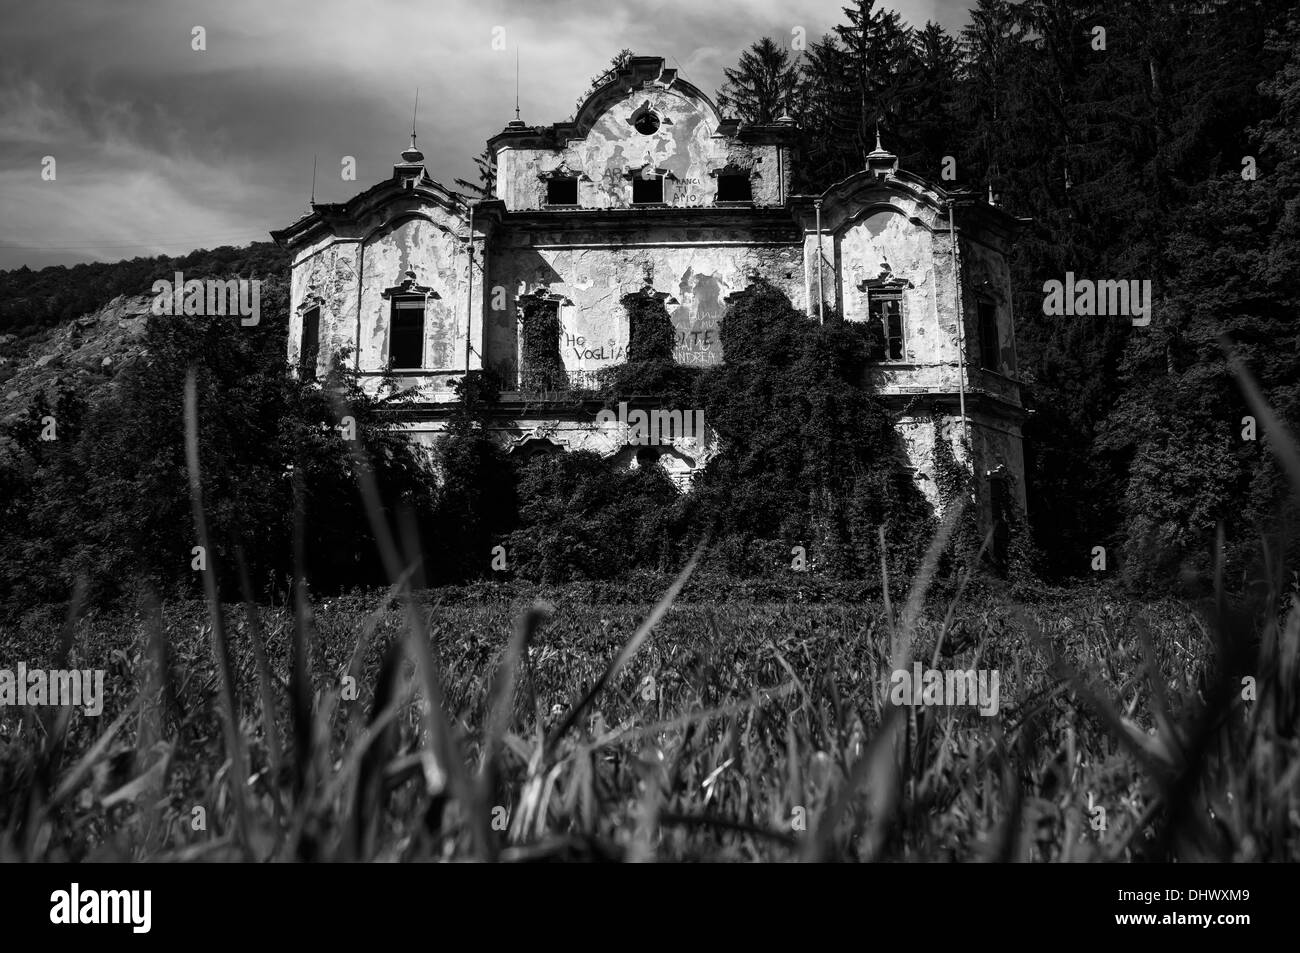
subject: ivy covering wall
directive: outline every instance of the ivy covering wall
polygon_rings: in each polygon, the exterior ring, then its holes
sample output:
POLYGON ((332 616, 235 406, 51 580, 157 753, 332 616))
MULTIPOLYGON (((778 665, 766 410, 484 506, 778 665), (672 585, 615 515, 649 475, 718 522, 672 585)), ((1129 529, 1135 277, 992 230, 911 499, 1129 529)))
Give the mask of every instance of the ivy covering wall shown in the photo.
POLYGON ((629 320, 629 338, 627 361, 633 363, 648 361, 672 361, 675 335, 671 319, 661 297, 649 288, 623 296, 621 301, 629 320))
POLYGON ((568 388, 568 378, 563 365, 559 347, 560 331, 557 302, 543 299, 533 299, 523 302, 521 319, 522 331, 520 386, 523 391, 561 390, 568 388))

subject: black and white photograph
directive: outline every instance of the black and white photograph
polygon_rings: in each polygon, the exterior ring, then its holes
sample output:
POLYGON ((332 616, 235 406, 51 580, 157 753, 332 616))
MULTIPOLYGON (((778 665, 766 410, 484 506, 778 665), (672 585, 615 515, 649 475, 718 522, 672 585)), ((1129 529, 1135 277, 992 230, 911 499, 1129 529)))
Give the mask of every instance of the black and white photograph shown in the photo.
MULTIPOLYGON (((874 902, 924 917, 911 872, 996 864, 953 879, 1001 906, 1010 887, 1053 934, 1074 929, 1046 907, 1066 878, 1089 887, 1070 919, 1107 937, 1243 939, 1285 909, 1275 864, 1300 861, 1300 15, 1292 0, 439 0, 8 0, 0 13, 0 877, 34 899, 1 905, 7 929, 168 938, 177 885, 246 892, 251 916, 278 915, 270 891, 304 889, 328 863, 362 908, 386 889, 347 864, 435 864, 419 883, 444 883, 445 864, 812 864, 874 902)), ((331 937, 325 893, 300 939, 331 937)))

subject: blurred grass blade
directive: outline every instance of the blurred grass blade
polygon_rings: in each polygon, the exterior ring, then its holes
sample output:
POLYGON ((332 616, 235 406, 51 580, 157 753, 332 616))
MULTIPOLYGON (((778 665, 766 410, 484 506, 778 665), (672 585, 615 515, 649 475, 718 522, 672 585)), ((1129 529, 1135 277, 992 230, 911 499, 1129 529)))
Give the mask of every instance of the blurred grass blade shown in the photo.
POLYGON ((1248 404, 1270 438, 1270 446, 1290 479, 1293 491, 1296 495, 1300 495, 1300 453, 1295 440, 1270 407, 1259 386, 1240 357, 1233 349, 1231 338, 1225 334, 1220 337, 1221 345, 1227 356, 1229 369, 1236 379, 1248 404))
POLYGON ((186 462, 192 510, 198 542, 206 556, 206 568, 202 574, 212 633, 213 645, 220 681, 227 755, 232 763, 230 790, 235 800, 236 818, 241 843, 246 841, 243 835, 248 829, 245 801, 246 765, 239 726, 238 711, 231 661, 224 633, 224 626, 216 580, 217 568, 214 549, 208 536, 202 498, 198 435, 197 387, 195 367, 187 369, 184 389, 184 418, 186 462))
POLYGON ((267 743, 269 762, 272 770, 277 777, 284 760, 276 717, 276 707, 273 681, 268 658, 260 627, 259 609, 254 600, 252 588, 242 547, 236 547, 235 554, 242 592, 244 598, 245 618, 250 640, 252 644, 257 671, 263 719, 263 733, 267 743))
POLYGON ((656 625, 671 606, 695 569, 709 542, 710 537, 706 534, 685 566, 646 618, 597 680, 577 703, 573 706, 547 739, 545 748, 549 753, 562 737, 577 721, 604 687, 638 651, 656 625))

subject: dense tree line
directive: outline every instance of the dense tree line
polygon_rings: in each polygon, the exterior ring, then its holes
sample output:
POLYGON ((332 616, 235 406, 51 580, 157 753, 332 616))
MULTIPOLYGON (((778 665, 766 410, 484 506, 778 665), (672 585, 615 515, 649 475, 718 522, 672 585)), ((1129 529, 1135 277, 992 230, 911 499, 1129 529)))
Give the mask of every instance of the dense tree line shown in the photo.
POLYGON ((1260 530, 1274 525, 1283 486, 1264 439, 1242 440, 1244 403, 1227 370, 1219 335, 1229 334, 1272 403, 1295 430, 1300 420, 1300 352, 1297 348, 1300 174, 1300 26, 1294 4, 1277 0, 979 0, 961 34, 952 37, 934 23, 916 29, 874 0, 857 0, 830 33, 801 51, 765 38, 743 54, 718 96, 730 111, 751 122, 788 112, 801 126, 798 190, 816 193, 860 168, 877 129, 902 166, 942 185, 992 193, 1008 211, 1030 219, 1012 265, 1021 377, 1026 383, 1029 514, 1049 575, 1086 573, 1093 545, 1118 555, 1130 581, 1166 580, 1185 570, 1203 579, 1216 527, 1222 522, 1229 542, 1229 574, 1240 578, 1258 555, 1260 530), (1154 294, 1153 321, 1142 329, 1121 318, 1049 317, 1043 314, 1043 283, 1069 271, 1083 278, 1151 280, 1154 294), (955 164, 956 180, 943 177, 945 156, 955 164))
POLYGON ((37 270, 24 267, 0 272, 0 334, 13 334, 18 340, 15 345, 44 330, 94 311, 117 296, 146 293, 156 279, 172 281, 176 271, 195 277, 223 274, 250 279, 261 279, 282 276, 289 270, 286 252, 268 241, 241 247, 226 246, 195 251, 183 256, 138 257, 134 259, 110 263, 102 262, 52 266, 37 270))

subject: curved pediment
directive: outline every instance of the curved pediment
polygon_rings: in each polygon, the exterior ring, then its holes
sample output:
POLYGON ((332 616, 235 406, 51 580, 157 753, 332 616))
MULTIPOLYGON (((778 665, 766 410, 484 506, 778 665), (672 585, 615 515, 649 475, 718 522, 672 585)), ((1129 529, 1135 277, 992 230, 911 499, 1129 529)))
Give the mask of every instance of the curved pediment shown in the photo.
POLYGON ((659 129, 677 124, 682 113, 695 113, 708 127, 711 134, 723 124, 723 117, 712 99, 692 84, 679 77, 675 69, 666 68, 662 57, 632 57, 624 67, 611 73, 606 81, 590 93, 579 109, 572 124, 574 138, 584 138, 612 113, 615 128, 622 125, 646 135, 647 116, 656 116, 660 122, 659 129))
POLYGON ((396 174, 342 203, 314 203, 310 212, 288 227, 270 233, 275 240, 291 247, 317 239, 323 232, 341 235, 370 234, 393 227, 404 219, 412 217, 424 218, 447 232, 456 232, 464 225, 466 209, 462 199, 433 179, 421 167, 416 174, 404 179, 396 174))
POLYGON ((947 190, 907 171, 892 168, 886 175, 869 168, 851 175, 829 187, 821 196, 800 199, 808 208, 801 209, 801 217, 806 223, 811 217, 811 207, 819 198, 822 204, 822 219, 824 231, 838 232, 880 212, 893 212, 906 217, 912 224, 933 232, 947 232, 950 203, 955 205, 958 224, 967 228, 979 228, 1005 242, 1012 239, 1021 222, 1001 207, 987 203, 978 196, 964 189, 947 190))
POLYGON ((918 178, 906 173, 898 173, 883 179, 863 170, 829 187, 823 195, 823 227, 828 231, 838 231, 883 211, 902 215, 914 224, 932 231, 938 228, 946 229, 945 210, 946 194, 918 178))

